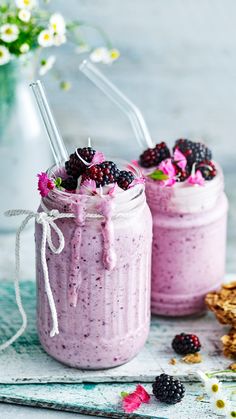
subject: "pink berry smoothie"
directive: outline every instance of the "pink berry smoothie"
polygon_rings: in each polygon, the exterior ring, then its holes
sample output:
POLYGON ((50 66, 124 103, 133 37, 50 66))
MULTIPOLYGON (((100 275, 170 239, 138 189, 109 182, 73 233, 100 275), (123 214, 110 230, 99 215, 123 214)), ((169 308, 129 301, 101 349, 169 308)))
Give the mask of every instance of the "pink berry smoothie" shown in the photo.
POLYGON ((226 235, 228 202, 224 192, 224 184, 222 170, 217 166, 217 175, 213 180, 205 182, 204 186, 194 185, 189 185, 186 181, 177 183, 170 187, 162 187, 159 182, 147 177, 146 186, 147 199, 153 218, 152 274, 152 290, 151 297, 152 313, 169 316, 182 316, 200 312, 205 309, 204 298, 209 291, 217 289, 223 280, 225 271, 226 235))
MULTIPOLYGON (((113 367, 125 363, 134 357, 143 346, 149 333, 150 313, 150 290, 152 223, 150 211, 147 205, 143 185, 137 185, 126 191, 119 191, 113 199, 106 197, 80 195, 53 190, 42 201, 47 208, 75 214, 75 218, 56 220, 57 225, 64 234, 65 246, 61 254, 55 255, 47 248, 47 260, 50 282, 56 306, 59 326, 59 334, 50 338, 51 322, 51 315, 46 294, 41 263, 39 255, 42 231, 41 225, 36 225, 36 264, 38 293, 37 316, 37 324, 40 341, 46 352, 56 359, 72 367, 94 369, 113 367)), ((53 241, 57 240, 53 232, 52 237, 53 241)))

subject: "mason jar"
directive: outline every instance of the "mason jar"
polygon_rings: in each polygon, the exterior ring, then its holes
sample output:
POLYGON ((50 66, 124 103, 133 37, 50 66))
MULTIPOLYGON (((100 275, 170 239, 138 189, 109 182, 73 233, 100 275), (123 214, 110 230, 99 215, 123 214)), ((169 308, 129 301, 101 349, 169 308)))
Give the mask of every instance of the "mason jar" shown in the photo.
POLYGON ((226 236, 228 202, 224 190, 224 180, 222 170, 218 166, 217 175, 212 181, 206 181, 203 186, 195 185, 189 185, 185 182, 176 183, 173 187, 162 187, 159 182, 147 177, 146 186, 147 201, 151 210, 153 221, 152 272, 152 281, 151 304, 153 313, 168 316, 182 316, 201 312, 205 309, 204 298, 207 293, 218 288, 224 279, 225 270, 226 236))
MULTIPOLYGON (((65 241, 64 249, 57 256, 47 246, 46 257, 50 284, 58 318, 59 334, 50 338, 50 331, 52 326, 51 313, 45 288, 44 275, 40 256, 42 236, 42 226, 36 222, 36 267, 37 289, 37 325, 40 342, 47 353, 56 359, 70 366, 88 369, 96 369, 112 367, 125 363, 134 357, 143 346, 149 333, 150 315, 150 291, 152 224, 151 214, 147 204, 143 185, 138 185, 126 191, 116 194, 108 211, 106 202, 110 200, 105 196, 86 196, 54 190, 43 200, 43 206, 49 210, 57 210, 64 213, 73 213, 76 217, 57 220, 56 224, 63 234, 65 241)), ((56 244, 58 239, 53 229, 52 234, 52 242, 56 244)), ((43 211, 41 206, 39 212, 43 211)))

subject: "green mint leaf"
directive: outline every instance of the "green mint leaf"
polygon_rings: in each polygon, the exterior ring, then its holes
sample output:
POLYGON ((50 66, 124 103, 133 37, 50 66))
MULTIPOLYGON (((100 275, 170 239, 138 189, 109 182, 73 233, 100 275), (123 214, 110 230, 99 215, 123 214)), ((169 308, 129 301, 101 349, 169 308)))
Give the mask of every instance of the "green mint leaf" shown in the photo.
POLYGON ((56 178, 56 180, 54 182, 56 187, 59 188, 61 187, 62 180, 61 177, 60 177, 56 178))
POLYGON ((154 172, 149 175, 148 175, 151 179, 156 180, 168 180, 169 178, 169 176, 165 174, 164 173, 162 170, 155 170, 154 172))
POLYGON ((123 390, 120 394, 121 397, 123 398, 129 395, 129 393, 124 391, 123 390))

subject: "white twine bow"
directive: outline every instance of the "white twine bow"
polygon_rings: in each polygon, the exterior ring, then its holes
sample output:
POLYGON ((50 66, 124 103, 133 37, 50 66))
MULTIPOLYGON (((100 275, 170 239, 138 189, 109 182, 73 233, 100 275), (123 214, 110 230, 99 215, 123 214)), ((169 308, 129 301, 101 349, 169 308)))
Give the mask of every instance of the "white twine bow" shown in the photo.
POLYGON ((52 252, 55 254, 60 254, 64 247, 64 237, 62 232, 58 227, 55 222, 57 219, 66 218, 75 218, 74 214, 70 213, 61 213, 57 210, 53 210, 49 211, 42 201, 41 206, 44 212, 35 212, 27 210, 10 210, 4 213, 9 217, 22 215, 26 215, 26 217, 22 222, 16 234, 15 251, 15 278, 14 283, 16 300, 18 308, 22 318, 22 324, 19 330, 8 340, 0 346, 0 350, 4 350, 20 337, 25 331, 27 324, 27 317, 24 309, 22 303, 19 284, 20 264, 20 243, 21 233, 32 218, 35 218, 36 222, 42 225, 42 234, 40 254, 45 284, 45 289, 47 295, 53 323, 50 335, 52 337, 59 333, 58 326, 58 319, 54 300, 50 285, 48 269, 46 257, 46 248, 47 244, 52 252), (53 244, 51 235, 52 229, 57 234, 59 243, 57 247, 53 244))

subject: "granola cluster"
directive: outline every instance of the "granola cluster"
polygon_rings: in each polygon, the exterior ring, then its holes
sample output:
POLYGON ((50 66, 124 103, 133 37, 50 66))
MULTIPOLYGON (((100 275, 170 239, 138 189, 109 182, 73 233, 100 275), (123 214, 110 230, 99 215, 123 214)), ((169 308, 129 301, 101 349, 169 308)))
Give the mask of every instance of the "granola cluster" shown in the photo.
POLYGON ((228 284, 224 284, 221 288, 219 292, 214 292, 207 294, 206 299, 206 303, 209 309, 214 313, 218 320, 222 324, 227 324, 232 326, 228 334, 223 336, 221 339, 224 347, 224 355, 231 358, 236 358, 236 281, 235 281, 228 284))

